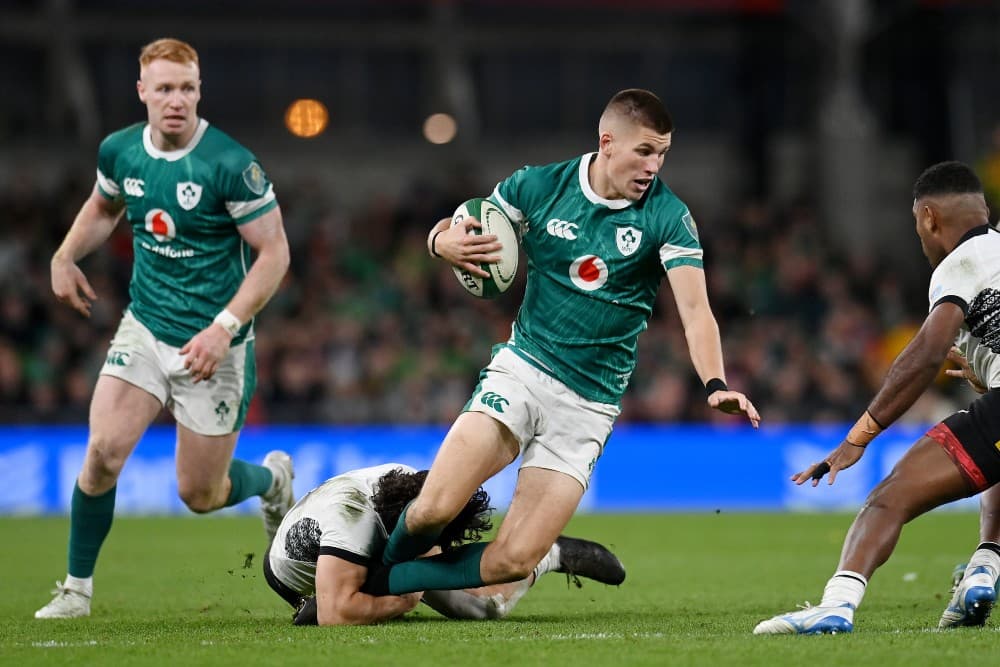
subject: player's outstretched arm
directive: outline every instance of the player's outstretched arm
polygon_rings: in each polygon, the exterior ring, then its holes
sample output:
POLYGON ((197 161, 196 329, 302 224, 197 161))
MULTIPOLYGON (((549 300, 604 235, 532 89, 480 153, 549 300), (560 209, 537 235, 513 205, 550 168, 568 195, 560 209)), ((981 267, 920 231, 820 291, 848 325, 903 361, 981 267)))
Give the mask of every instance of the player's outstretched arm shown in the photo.
POLYGON ((53 292, 60 301, 69 305, 86 317, 90 316, 91 303, 98 297, 77 264, 79 260, 85 257, 107 240, 122 216, 124 205, 121 201, 110 200, 102 195, 96 186, 79 211, 70 229, 51 260, 51 283, 53 292))
POLYGON ((238 227, 239 232, 256 253, 256 258, 236 293, 216 321, 190 339, 180 350, 180 354, 186 355, 185 364, 195 382, 210 379, 228 352, 230 342, 240 327, 260 311, 275 293, 289 266, 290 255, 279 207, 275 208, 256 219, 238 227))
POLYGON ((320 555, 317 564, 315 584, 316 588, 317 616, 319 625, 362 625, 376 623, 397 617, 413 609, 420 602, 421 592, 398 596, 372 596, 360 591, 368 573, 368 568, 331 555, 320 555))
POLYGON ((724 385, 724 368, 719 329, 708 300, 704 271, 700 268, 692 266, 680 266, 668 270, 667 275, 679 312, 693 365, 701 380, 707 383, 712 380, 722 381, 722 387, 710 393, 707 400, 710 407, 731 414, 744 414, 755 428, 759 427, 760 415, 752 403, 743 393, 729 390, 724 385))
POLYGON ((944 362, 951 354, 952 344, 964 320, 964 311, 954 303, 942 302, 931 310, 918 332, 894 361, 884 379, 881 387, 865 412, 852 428, 840 445, 821 461, 792 476, 792 481, 800 485, 810 480, 815 488, 823 476, 829 473, 828 483, 833 484, 839 472, 855 464, 863 455, 867 447, 883 430, 887 428, 909 409, 935 378, 944 362))

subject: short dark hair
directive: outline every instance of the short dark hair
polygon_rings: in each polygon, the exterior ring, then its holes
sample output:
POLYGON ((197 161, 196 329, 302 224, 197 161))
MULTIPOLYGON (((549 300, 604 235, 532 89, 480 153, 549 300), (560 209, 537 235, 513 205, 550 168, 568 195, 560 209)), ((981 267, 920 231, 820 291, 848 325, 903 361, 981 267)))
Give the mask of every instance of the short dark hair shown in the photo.
POLYGON ((649 90, 633 88, 620 91, 613 96, 605 108, 605 113, 611 111, 624 116, 644 127, 651 129, 660 134, 666 134, 672 132, 674 128, 672 117, 659 97, 649 90))
MULTIPOLYGON (((400 468, 396 468, 380 476, 376 485, 373 504, 387 531, 392 532, 405 506, 417 496, 426 479, 427 470, 409 473, 400 468)), ((488 494, 481 486, 470 498, 457 517, 444 528, 436 543, 444 552, 467 542, 475 542, 480 540, 483 533, 492 529, 490 499, 488 494)))
POLYGON ((914 201, 927 196, 958 194, 983 194, 983 188, 980 180, 972 168, 962 162, 954 161, 946 161, 934 165, 928 168, 919 176, 914 185, 913 192, 914 201))

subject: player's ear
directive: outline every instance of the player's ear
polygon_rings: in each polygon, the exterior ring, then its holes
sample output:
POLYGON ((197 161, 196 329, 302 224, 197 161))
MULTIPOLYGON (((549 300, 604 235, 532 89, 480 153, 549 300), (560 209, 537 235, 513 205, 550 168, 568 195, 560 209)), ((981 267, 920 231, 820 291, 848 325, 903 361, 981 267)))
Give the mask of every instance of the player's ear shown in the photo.
POLYGON ((611 149, 611 145, 613 142, 613 134, 609 131, 605 131, 600 134, 599 141, 599 151, 606 157, 610 157, 611 149))
POLYGON ((145 103, 145 93, 143 84, 141 79, 136 80, 136 87, 138 96, 141 102, 145 103))
POLYGON ((922 223, 927 230, 931 232, 935 232, 939 228, 935 207, 925 203, 921 206, 920 217, 922 223))

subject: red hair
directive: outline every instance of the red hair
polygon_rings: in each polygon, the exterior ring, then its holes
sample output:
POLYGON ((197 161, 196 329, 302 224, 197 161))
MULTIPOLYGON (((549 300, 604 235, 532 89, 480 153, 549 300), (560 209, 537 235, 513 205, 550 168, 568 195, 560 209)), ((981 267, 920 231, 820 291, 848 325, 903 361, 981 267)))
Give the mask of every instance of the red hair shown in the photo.
POLYGON ((162 38, 145 45, 142 49, 139 56, 140 67, 145 67, 154 60, 162 59, 181 64, 192 63, 198 67, 199 59, 196 50, 189 44, 180 40, 172 38, 162 38))

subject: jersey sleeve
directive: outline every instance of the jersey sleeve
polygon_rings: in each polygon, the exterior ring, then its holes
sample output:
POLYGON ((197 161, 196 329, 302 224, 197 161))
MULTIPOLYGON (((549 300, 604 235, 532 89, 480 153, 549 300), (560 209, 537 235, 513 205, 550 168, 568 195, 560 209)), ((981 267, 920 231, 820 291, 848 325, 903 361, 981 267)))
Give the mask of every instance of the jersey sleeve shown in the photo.
POLYGON ((961 249, 947 256, 934 271, 931 278, 929 289, 930 310, 945 302, 953 303, 961 308, 964 314, 968 313, 969 305, 978 292, 975 273, 967 270, 961 249))
POLYGON ((526 166, 520 169, 510 176, 497 184, 489 199, 499 206, 507 215, 507 216, 519 229, 523 229, 526 218, 526 211, 530 210, 530 204, 527 200, 525 183, 530 171, 530 167, 526 166))
POLYGON ((220 186, 227 211, 237 225, 245 224, 259 217, 277 207, 277 202, 272 184, 257 160, 250 152, 244 149, 236 152, 223 161, 220 186))
POLYGON ((342 498, 331 504, 337 508, 324 522, 320 543, 320 555, 331 555, 359 565, 368 566, 375 554, 376 545, 375 540, 378 533, 378 518, 373 508, 352 501, 348 498, 342 498))
POLYGON ((696 224, 687 206, 681 204, 676 208, 672 207, 666 214, 665 231, 659 251, 660 261, 665 271, 681 266, 692 266, 703 269, 703 251, 701 247, 696 224))
POLYGON ((103 140, 98 148, 97 185, 98 191, 106 198, 113 201, 119 201, 123 200, 122 188, 115 175, 115 164, 118 153, 118 144, 113 134, 103 140))

